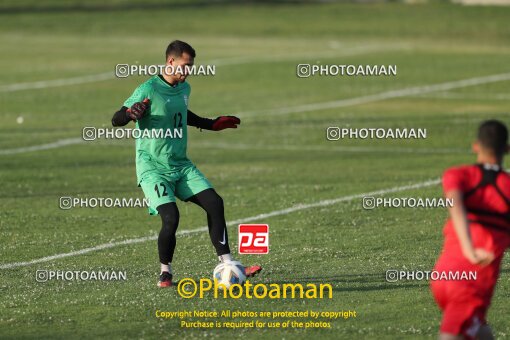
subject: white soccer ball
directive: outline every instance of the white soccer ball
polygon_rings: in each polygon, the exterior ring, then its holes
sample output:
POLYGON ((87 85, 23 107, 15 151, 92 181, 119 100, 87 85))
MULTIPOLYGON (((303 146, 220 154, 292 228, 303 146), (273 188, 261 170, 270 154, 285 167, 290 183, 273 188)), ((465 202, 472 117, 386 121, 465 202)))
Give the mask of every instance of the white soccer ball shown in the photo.
MULTIPOLYGON (((214 270, 213 275, 213 279, 217 279, 218 283, 224 285, 228 290, 232 284, 238 284, 243 285, 246 281, 246 275, 244 267, 239 261, 225 261, 225 262, 218 264, 214 270)), ((224 288, 221 285, 220 288, 224 288)))

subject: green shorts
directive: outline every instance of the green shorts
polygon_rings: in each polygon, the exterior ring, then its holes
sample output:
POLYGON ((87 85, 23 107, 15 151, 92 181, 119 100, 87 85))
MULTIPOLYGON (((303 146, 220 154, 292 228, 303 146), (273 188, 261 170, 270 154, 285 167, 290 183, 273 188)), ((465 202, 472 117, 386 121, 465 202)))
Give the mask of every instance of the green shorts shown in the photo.
POLYGON ((204 176, 192 163, 182 168, 173 170, 168 170, 168 172, 158 171, 153 171, 143 175, 139 185, 140 185, 145 195, 149 202, 149 211, 150 215, 158 215, 157 207, 165 203, 176 202, 176 197, 183 201, 187 200, 192 196, 212 187, 211 183, 204 176))

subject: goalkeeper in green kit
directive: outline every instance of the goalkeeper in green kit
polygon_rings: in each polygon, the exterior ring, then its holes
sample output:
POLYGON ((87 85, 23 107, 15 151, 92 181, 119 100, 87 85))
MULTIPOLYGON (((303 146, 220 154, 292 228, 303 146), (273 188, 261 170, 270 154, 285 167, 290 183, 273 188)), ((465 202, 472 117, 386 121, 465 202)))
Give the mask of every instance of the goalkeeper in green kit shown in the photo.
MULTIPOLYGON (((186 156, 187 142, 187 125, 203 129, 217 131, 229 128, 237 128, 241 120, 233 116, 221 116, 215 119, 209 119, 198 116, 187 108, 191 89, 186 79, 189 73, 176 71, 171 74, 162 74, 152 77, 140 85, 124 103, 121 109, 115 113, 112 119, 112 126, 123 126, 134 120, 139 130, 169 131, 171 134, 153 134, 148 137, 136 138, 136 168, 137 180, 150 204, 149 211, 151 215, 161 215, 162 226, 158 239, 158 248, 161 271, 158 287, 167 287, 172 285, 172 261, 176 243, 176 232, 179 221, 179 213, 175 198, 196 204, 206 211, 210 237, 220 261, 232 261, 229 245, 222 198, 216 193, 211 184, 186 156)), ((187 70, 193 65, 196 54, 193 48, 185 42, 177 40, 170 43, 166 50, 166 67, 175 70, 187 70)), ((247 277, 253 276, 262 270, 259 266, 245 267, 247 277)))

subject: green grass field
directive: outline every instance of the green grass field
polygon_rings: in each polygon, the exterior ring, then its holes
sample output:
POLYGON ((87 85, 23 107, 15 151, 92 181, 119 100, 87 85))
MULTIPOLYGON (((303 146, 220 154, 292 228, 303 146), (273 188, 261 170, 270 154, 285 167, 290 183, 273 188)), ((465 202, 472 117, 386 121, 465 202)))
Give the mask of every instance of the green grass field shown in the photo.
MULTIPOLYGON (((36 1, 6 1, 0 8, 0 42, 3 50, 0 65, 0 121, 0 265, 7 265, 158 234, 160 217, 150 217, 144 208, 109 209, 105 208, 60 210, 58 197, 144 197, 136 183, 133 140, 80 142, 84 126, 109 127, 112 115, 145 77, 114 78, 113 70, 117 63, 162 64, 166 46, 173 38, 188 41, 197 51, 196 63, 217 64, 217 76, 189 78, 192 89, 190 108, 201 116, 215 117, 221 114, 239 114, 243 120, 240 129, 216 133, 189 128, 189 156, 225 199, 227 221, 240 220, 305 204, 318 206, 249 221, 270 224, 270 255, 236 255, 244 264, 260 263, 265 269, 252 283, 330 283, 334 289, 332 299, 314 300, 288 299, 182 299, 173 288, 161 290, 156 287, 159 269, 156 240, 129 244, 33 264, 0 269, 0 338, 203 338, 286 339, 290 338, 363 339, 436 338, 441 318, 426 281, 385 282, 385 270, 431 270, 441 248, 443 225, 448 212, 442 209, 363 209, 360 196, 366 193, 439 179, 447 167, 476 161, 469 149, 480 120, 496 117, 510 124, 510 79, 355 104, 321 108, 319 104, 415 87, 510 73, 509 7, 465 7, 442 4, 421 5, 385 4, 308 4, 181 6, 152 1, 144 8, 123 8, 135 1, 118 1, 105 10, 80 10, 72 6, 58 10, 59 3, 51 0, 49 10, 36 1), (245 311, 356 310, 357 318, 331 321, 331 329, 181 329, 178 320, 156 319, 154 311, 219 310, 225 309, 245 311), (397 64, 398 77, 296 77, 296 64, 319 62, 323 64, 397 64), (429 136, 424 140, 326 140, 328 126, 426 128, 429 136), (35 282, 36 270, 126 270, 128 281, 63 281, 35 282), (55 80, 110 73, 105 79, 55 87, 55 80), (41 150, 25 148, 57 142, 69 144, 41 150), (10 6, 44 8, 40 10, 9 11, 10 6), (327 206, 325 200, 345 198, 327 206), (318 108, 301 109, 306 104, 314 104, 318 108)), ((179 236, 173 266, 175 279, 211 277, 217 259, 206 231, 179 236)), ((509 337, 510 260, 506 257, 488 318, 497 338, 509 337)), ((180 202, 180 231, 196 229, 206 224, 205 214, 196 206, 180 202)), ((441 197, 441 185, 433 185, 386 194, 390 197, 441 197)), ((229 226, 231 247, 237 252, 237 225, 229 226)))

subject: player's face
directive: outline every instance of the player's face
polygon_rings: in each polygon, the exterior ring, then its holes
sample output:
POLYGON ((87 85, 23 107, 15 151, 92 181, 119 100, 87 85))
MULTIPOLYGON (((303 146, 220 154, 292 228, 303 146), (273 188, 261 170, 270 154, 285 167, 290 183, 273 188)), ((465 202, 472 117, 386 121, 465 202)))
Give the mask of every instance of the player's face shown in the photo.
POLYGON ((167 64, 168 64, 174 67, 175 73, 172 77, 175 81, 184 82, 189 74, 186 66, 192 66, 194 63, 194 58, 187 53, 183 53, 180 57, 175 57, 177 58, 172 57, 167 60, 167 64))

